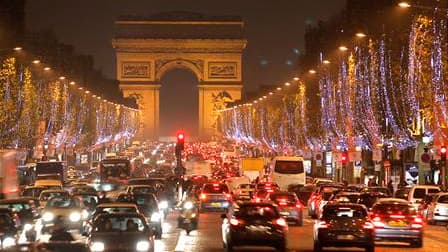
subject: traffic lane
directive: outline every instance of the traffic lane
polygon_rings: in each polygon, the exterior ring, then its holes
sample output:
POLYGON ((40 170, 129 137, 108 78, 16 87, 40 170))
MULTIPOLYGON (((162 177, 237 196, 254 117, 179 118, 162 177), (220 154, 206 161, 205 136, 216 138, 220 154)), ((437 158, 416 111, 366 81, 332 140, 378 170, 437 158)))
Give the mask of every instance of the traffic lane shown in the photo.
MULTIPOLYGON (((400 252, 404 251, 411 252, 424 252, 441 251, 448 243, 448 232, 445 226, 434 226, 426 225, 424 235, 424 243, 422 248, 410 248, 408 243, 390 242, 376 242, 375 252, 400 252)), ((308 219, 304 219, 304 227, 290 227, 288 235, 288 247, 290 252, 309 252, 313 251, 313 236, 312 231, 314 220, 308 219)), ((364 251, 363 249, 353 248, 325 248, 324 251, 364 251)))

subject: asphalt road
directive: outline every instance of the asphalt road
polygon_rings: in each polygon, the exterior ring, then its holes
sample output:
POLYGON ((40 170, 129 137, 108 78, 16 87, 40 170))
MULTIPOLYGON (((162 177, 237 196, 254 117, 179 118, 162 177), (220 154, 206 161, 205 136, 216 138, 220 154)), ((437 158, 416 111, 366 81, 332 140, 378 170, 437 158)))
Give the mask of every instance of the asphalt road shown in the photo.
MULTIPOLYGON (((156 252, 181 252, 185 251, 198 252, 214 252, 223 251, 221 236, 221 224, 220 213, 202 213, 200 217, 200 222, 198 230, 191 232, 188 237, 184 231, 176 228, 176 213, 172 212, 168 217, 164 227, 164 232, 163 239, 156 242, 156 252)), ((410 248, 406 243, 376 243, 375 252, 400 252, 398 251, 417 252, 423 251, 427 252, 448 250, 448 230, 443 226, 435 226, 425 225, 424 248, 410 248)), ((312 230, 313 220, 309 219, 305 219, 303 227, 290 227, 288 235, 288 251, 292 252, 294 251, 309 252, 313 251, 312 230)), ((274 251, 268 248, 243 248, 238 251, 274 251)), ((352 249, 329 248, 325 251, 364 251, 361 249, 354 248, 352 249)))

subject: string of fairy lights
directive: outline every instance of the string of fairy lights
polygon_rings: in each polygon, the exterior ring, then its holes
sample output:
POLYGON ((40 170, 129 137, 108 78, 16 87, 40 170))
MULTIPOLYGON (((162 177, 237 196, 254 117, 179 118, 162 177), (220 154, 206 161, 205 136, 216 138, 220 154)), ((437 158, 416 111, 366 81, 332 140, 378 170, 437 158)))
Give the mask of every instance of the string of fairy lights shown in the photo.
POLYGON ((434 144, 442 144, 448 141, 446 128, 448 120, 447 104, 448 90, 448 42, 446 33, 448 12, 443 12, 443 15, 416 15, 411 24, 407 46, 397 49, 392 46, 393 36, 385 33, 375 36, 362 33, 356 33, 350 47, 342 45, 337 48, 337 53, 321 57, 319 64, 314 68, 252 101, 230 107, 219 111, 221 130, 227 137, 250 143, 261 143, 274 150, 281 151, 289 148, 302 150, 351 149, 373 149, 385 145, 400 149, 413 147, 424 138, 430 138, 434 144), (311 75, 316 78, 319 92, 319 125, 314 125, 318 130, 311 131, 315 111, 309 107, 305 91, 312 83, 306 75, 311 75), (293 102, 289 100, 292 96, 293 102))
MULTIPOLYGON (((20 111, 31 114, 29 116, 20 114, 2 118, 0 120, 8 121, 10 125, 1 129, 2 140, 1 145, 6 146, 27 147, 37 144, 28 142, 28 146, 24 146, 27 138, 42 137, 41 142, 50 140, 57 148, 65 145, 89 148, 95 145, 117 141, 123 138, 131 138, 138 130, 141 111, 106 99, 100 95, 94 93, 64 74, 54 70, 39 57, 34 57, 30 52, 26 52, 22 47, 16 47, 11 50, 6 49, 7 53, 3 55, 0 78, 3 83, 2 93, 5 99, 15 101, 12 111, 20 111), (32 120, 43 120, 45 127, 42 133, 35 124, 41 123, 32 120), (41 115, 32 117, 39 108, 41 115), (11 86, 14 81, 18 83, 16 88, 11 86), (94 134, 91 141, 85 139, 94 134), (21 128, 25 128, 25 132, 19 132, 21 128), (8 133, 7 127, 11 128, 8 133), (6 135, 14 137, 7 138, 6 135), (16 95, 12 96, 13 91, 16 95)), ((3 114, 9 113, 7 103, 3 100, 3 114)))

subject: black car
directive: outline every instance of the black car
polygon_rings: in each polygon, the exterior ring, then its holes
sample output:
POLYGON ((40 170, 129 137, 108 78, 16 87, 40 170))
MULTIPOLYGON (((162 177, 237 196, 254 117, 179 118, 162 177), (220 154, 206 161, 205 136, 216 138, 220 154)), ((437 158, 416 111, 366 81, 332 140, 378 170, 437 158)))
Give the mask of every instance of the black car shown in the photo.
POLYGON ((359 247, 364 248, 368 252, 374 252, 374 226, 370 220, 365 206, 359 204, 345 203, 329 203, 323 207, 321 218, 315 222, 313 230, 314 238, 314 251, 318 252, 323 250, 321 249, 326 246, 335 247, 359 247))
POLYGON ((92 226, 92 231, 88 238, 88 242, 91 252, 116 251, 154 251, 154 237, 151 229, 147 224, 144 216, 137 213, 113 213, 109 214, 100 214, 95 220, 92 226))
POLYGON ((0 209, 0 249, 5 249, 11 247, 15 245, 17 241, 16 240, 17 231, 16 224, 13 217, 14 214, 8 209, 0 209))
POLYGON ((39 212, 38 206, 39 202, 38 199, 34 198, 26 197, 21 198, 0 200, 0 209, 8 209, 12 211, 18 218, 20 225, 17 227, 24 232, 26 237, 28 241, 34 241, 36 237, 35 224, 36 220, 40 217, 39 212))
POLYGON ((363 193, 360 193, 358 204, 362 204, 365 206, 370 210, 375 203, 376 203, 378 199, 384 198, 388 198, 388 195, 378 192, 361 192, 363 193))
POLYGON ((141 193, 139 194, 127 194, 121 195, 120 194, 121 198, 126 198, 126 200, 120 200, 120 202, 125 202, 132 203, 136 205, 140 213, 141 213, 145 216, 147 220, 154 232, 156 239, 161 239, 163 231, 162 228, 162 223, 164 218, 163 211, 159 210, 159 205, 157 199, 155 195, 150 193, 141 193))
POLYGON ((273 247, 280 251, 286 251, 286 239, 288 227, 287 223, 281 216, 277 208, 274 204, 266 202, 245 202, 235 202, 229 209, 227 214, 223 214, 222 233, 223 244, 227 251, 233 251, 233 248, 239 246, 264 246, 273 247))

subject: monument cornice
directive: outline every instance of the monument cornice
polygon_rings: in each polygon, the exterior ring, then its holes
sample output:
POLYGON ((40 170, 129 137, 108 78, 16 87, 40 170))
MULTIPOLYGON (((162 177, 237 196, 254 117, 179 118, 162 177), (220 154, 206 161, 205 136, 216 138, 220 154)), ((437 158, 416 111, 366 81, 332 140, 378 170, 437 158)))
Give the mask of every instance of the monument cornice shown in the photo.
POLYGON ((240 52, 247 46, 247 39, 143 39, 121 38, 116 38, 111 41, 113 46, 118 52, 135 51, 165 52, 168 50, 178 50, 178 49, 190 51, 212 51, 214 50, 223 52, 224 51, 240 52))

